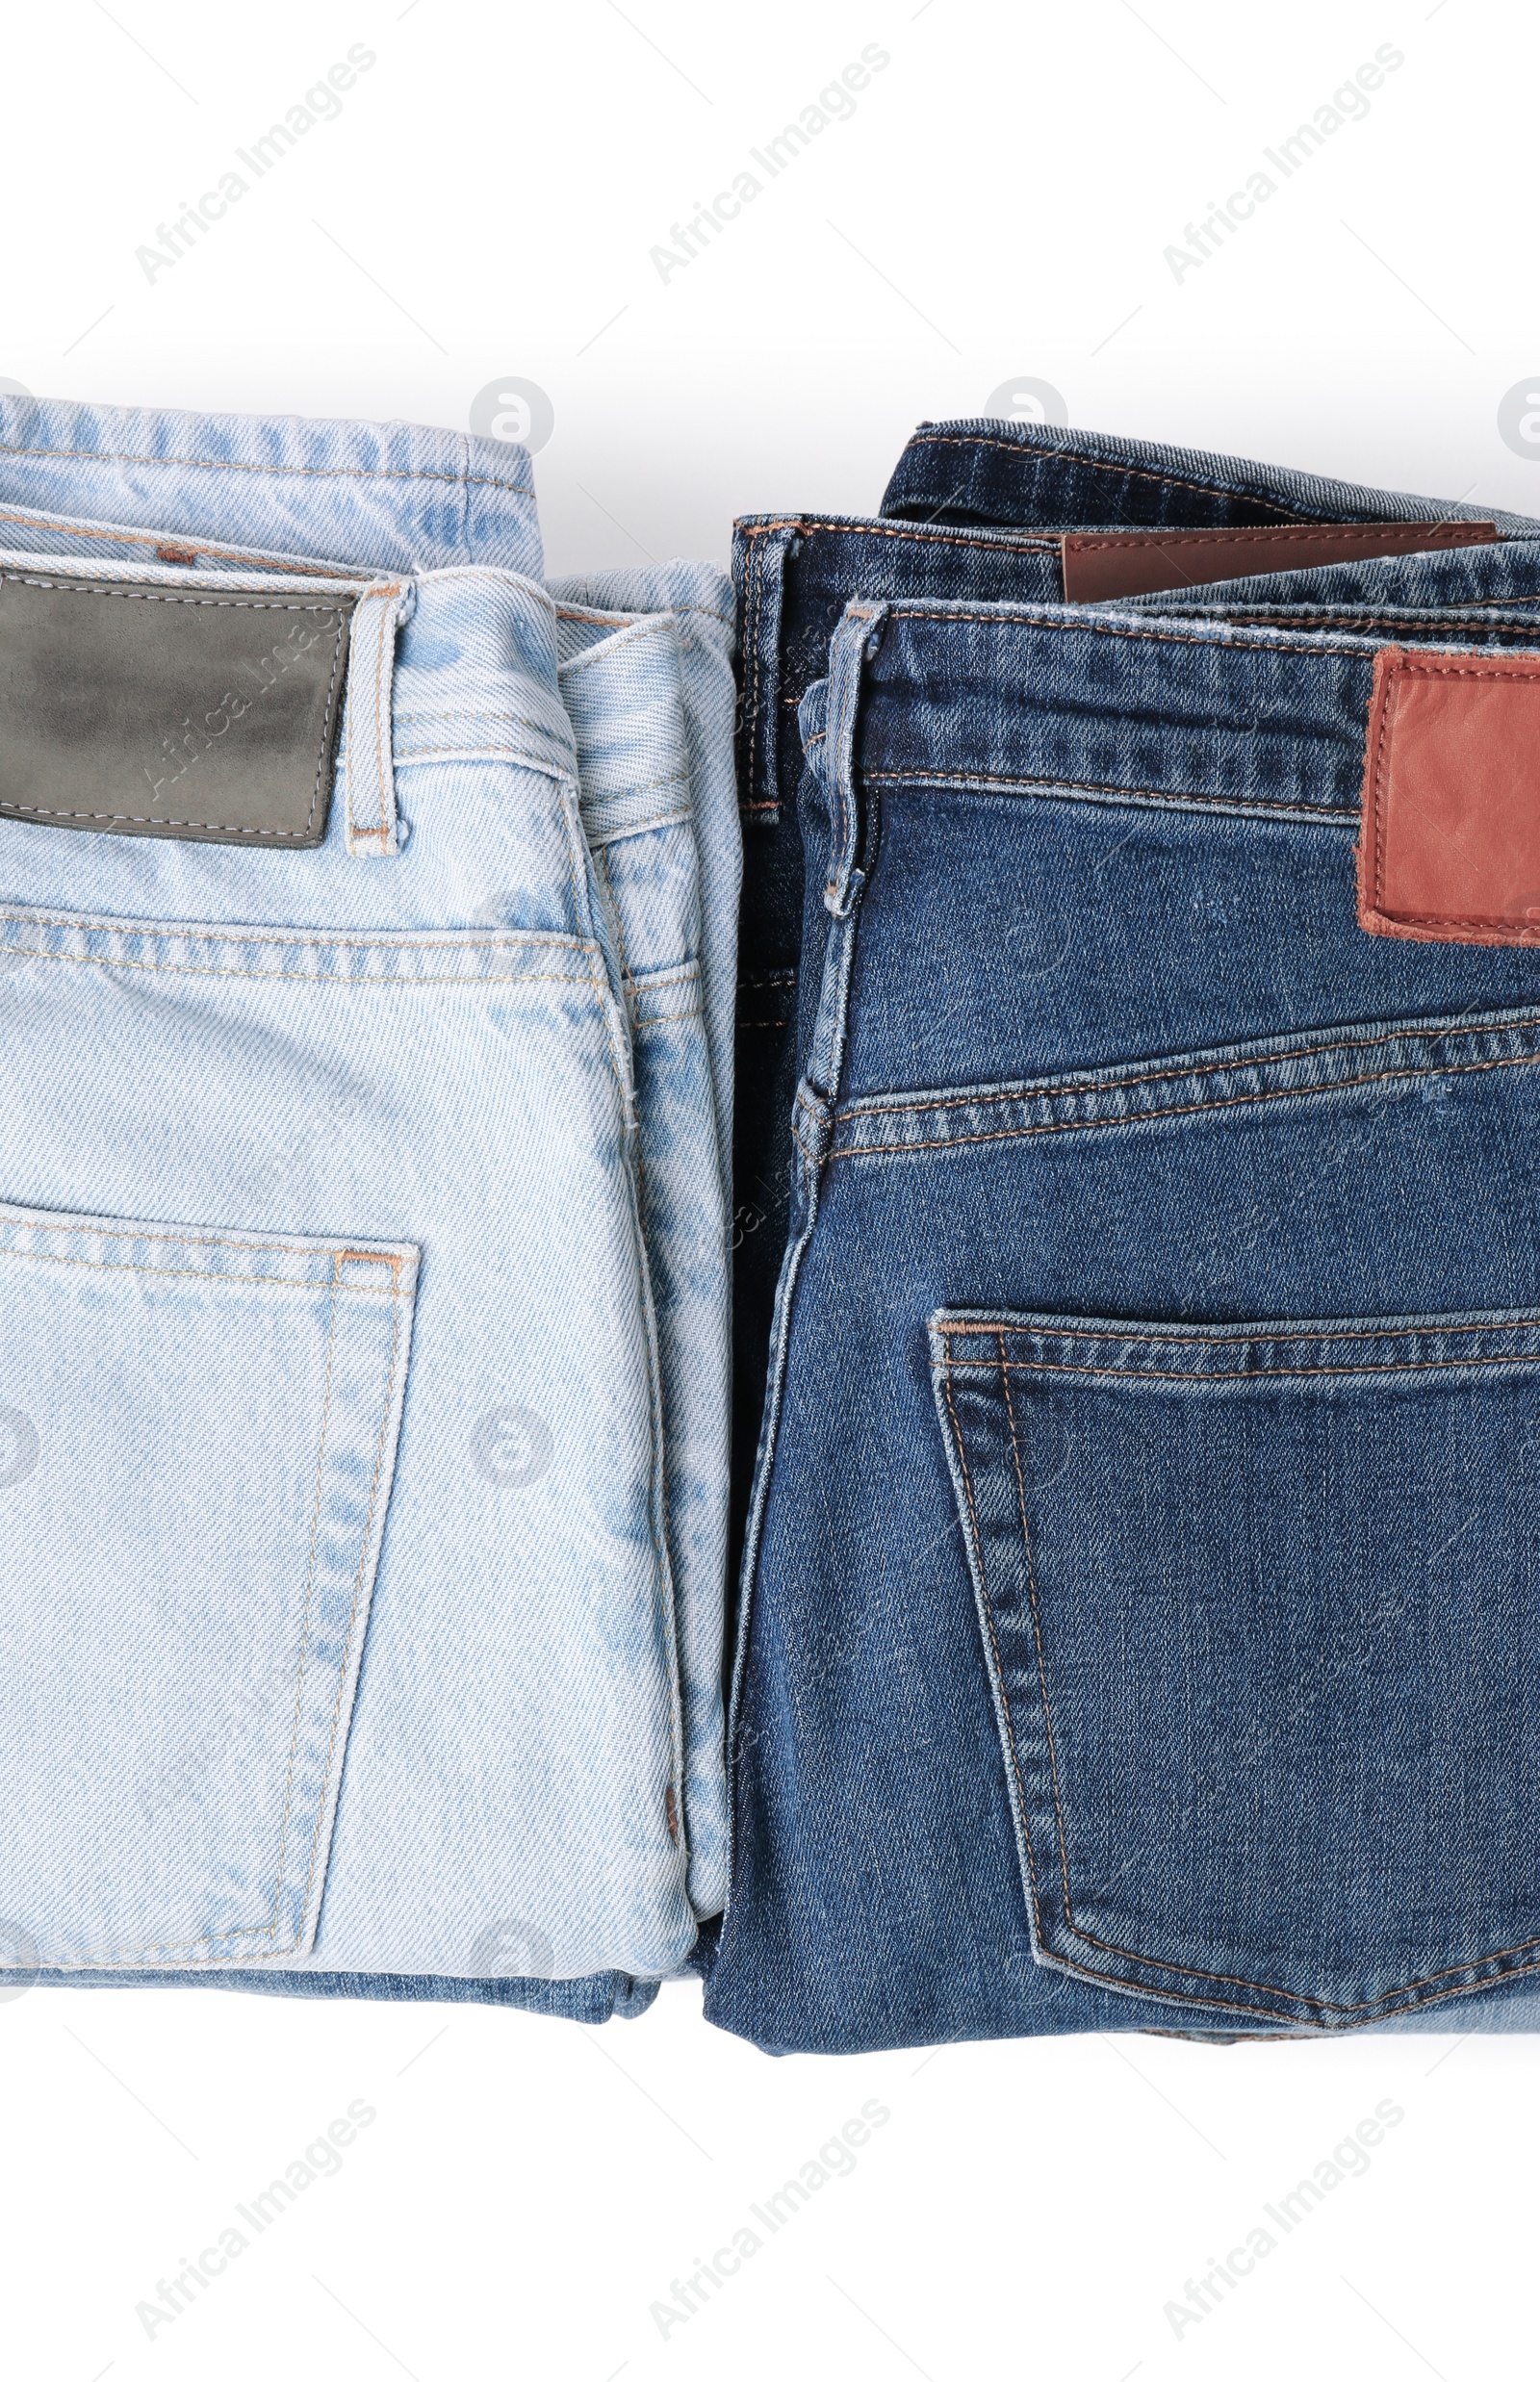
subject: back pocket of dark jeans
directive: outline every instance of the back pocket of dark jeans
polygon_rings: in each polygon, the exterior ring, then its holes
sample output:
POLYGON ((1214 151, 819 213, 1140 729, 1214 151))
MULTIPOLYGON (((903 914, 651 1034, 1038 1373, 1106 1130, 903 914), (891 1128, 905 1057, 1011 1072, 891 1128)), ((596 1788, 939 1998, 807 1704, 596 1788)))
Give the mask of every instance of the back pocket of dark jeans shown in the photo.
POLYGON ((1359 2025, 1494 1983, 1540 1964, 1540 1319, 1534 1312, 1353 1322, 1160 1325, 1034 1315, 943 1312, 930 1325, 934 1374, 997 1709, 1034 1941, 1043 1962, 1116 1988, 1318 2028, 1359 2025))

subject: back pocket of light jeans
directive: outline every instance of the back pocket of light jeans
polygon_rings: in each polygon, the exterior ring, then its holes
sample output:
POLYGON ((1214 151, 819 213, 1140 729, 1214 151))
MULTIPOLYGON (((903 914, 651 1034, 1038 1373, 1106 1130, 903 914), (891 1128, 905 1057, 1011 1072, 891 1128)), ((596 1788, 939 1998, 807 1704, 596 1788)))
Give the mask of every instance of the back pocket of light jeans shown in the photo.
POLYGON ((414 1247, 198 1230, 0 1206, 0 1921, 30 1938, 43 1967, 244 1963, 307 1951, 314 1937, 346 1734, 391 1483, 407 1361, 417 1257, 414 1247))
POLYGON ((1019 1314, 940 1313, 930 1327, 937 1396, 980 1610, 1035 1943, 1043 1962, 1116 1988, 1318 2028, 1361 2025, 1530 1969, 1540 1959, 1540 1314, 1184 1327, 1019 1314))

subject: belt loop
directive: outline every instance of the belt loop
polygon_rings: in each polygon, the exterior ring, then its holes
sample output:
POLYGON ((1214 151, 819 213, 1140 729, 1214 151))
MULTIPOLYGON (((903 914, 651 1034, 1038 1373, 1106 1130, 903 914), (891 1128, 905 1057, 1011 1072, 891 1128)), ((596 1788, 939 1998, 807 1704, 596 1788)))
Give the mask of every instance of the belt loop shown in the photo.
POLYGON ((396 638, 415 607, 415 585, 409 581, 370 588, 358 602, 352 617, 346 717, 346 785, 347 849, 357 858, 393 857, 400 850, 393 768, 392 700, 396 638))
POLYGON ((863 662, 877 653, 887 606, 852 600, 836 628, 830 645, 826 729, 826 778, 833 813, 832 852, 824 904, 834 917, 847 917, 863 881, 860 870, 863 820, 857 781, 856 755, 857 722, 863 662))

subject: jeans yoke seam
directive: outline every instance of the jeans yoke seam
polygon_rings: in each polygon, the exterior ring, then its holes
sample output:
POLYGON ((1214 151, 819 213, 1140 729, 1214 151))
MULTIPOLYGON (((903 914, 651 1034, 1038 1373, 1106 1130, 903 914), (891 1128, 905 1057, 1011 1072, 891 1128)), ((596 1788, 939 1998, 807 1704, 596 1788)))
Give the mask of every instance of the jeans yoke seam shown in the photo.
POLYGON ((986 1134, 963 1135, 908 1143, 833 1148, 827 1153, 831 1159, 883 1158, 984 1142, 1151 1124, 1177 1117, 1217 1113, 1233 1107, 1257 1106, 1280 1099, 1313 1097, 1397 1080, 1410 1081, 1432 1075, 1458 1075, 1537 1063, 1540 1054, 1528 1052, 1512 1057, 1453 1064, 1433 1064, 1341 1078, 1326 1083, 1286 1087, 1165 1109, 1151 1109, 1131 1116, 1067 1120, 1064 1123, 1015 1127, 986 1134))

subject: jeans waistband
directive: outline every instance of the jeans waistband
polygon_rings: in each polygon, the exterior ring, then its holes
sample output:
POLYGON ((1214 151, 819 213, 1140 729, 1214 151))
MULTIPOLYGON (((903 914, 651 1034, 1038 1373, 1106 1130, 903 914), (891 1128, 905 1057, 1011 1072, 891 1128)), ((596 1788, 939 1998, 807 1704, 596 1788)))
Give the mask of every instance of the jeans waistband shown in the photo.
POLYGON ((584 828, 591 843, 602 843, 690 819, 690 781, 678 649, 672 618, 666 613, 639 616, 557 604, 555 612, 559 688, 576 741, 584 828))
MULTIPOLYGON (((475 562, 539 578, 543 561, 529 457, 523 448, 423 425, 205 414, 0 397, 0 505, 72 516, 127 530, 145 528, 395 574, 475 562)), ((0 546, 23 542, 8 536, 0 514, 0 546)))
MULTIPOLYGON (((914 603, 852 604, 831 646, 830 680, 805 697, 801 724, 809 743, 827 729, 849 738, 855 780, 874 786, 892 780, 997 794, 1048 790, 1097 801, 1132 801, 1357 823, 1374 654, 1390 639, 1383 635, 1238 628, 1219 621, 1082 606, 914 603)), ((1480 649, 1470 629, 1451 637, 1442 614, 1413 611, 1404 626, 1457 652, 1480 649)), ((1498 614, 1498 625, 1540 642, 1540 630, 1518 615, 1498 614)))
POLYGON ((1264 526, 1273 523, 1459 519, 1493 520, 1501 536, 1534 537, 1540 524, 1511 512, 1354 484, 1239 458, 1057 426, 981 420, 920 423, 905 449, 883 497, 883 515, 927 522, 1066 526, 1111 525, 1264 526))

